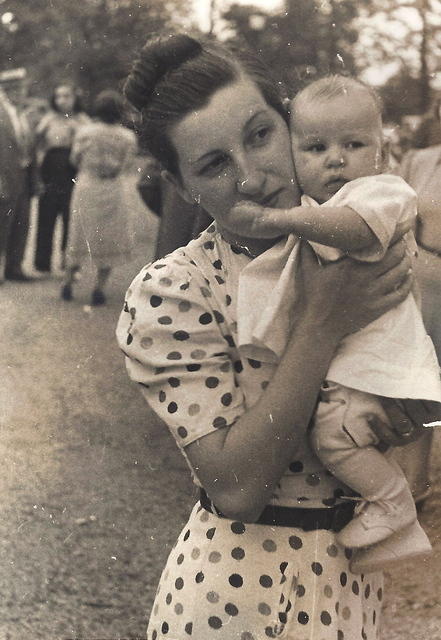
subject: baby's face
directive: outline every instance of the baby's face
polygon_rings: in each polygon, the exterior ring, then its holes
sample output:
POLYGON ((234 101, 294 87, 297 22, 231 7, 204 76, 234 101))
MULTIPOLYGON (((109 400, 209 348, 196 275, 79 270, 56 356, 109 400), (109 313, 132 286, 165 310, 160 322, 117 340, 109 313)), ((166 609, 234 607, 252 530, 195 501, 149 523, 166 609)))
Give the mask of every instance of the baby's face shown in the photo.
POLYGON ((350 90, 345 96, 325 97, 312 101, 301 96, 297 99, 292 111, 290 128, 291 132, 293 153, 298 182, 303 192, 312 197, 321 204, 326 201, 340 189, 345 183, 360 177, 379 174, 383 169, 381 119, 371 96, 365 90, 350 90))

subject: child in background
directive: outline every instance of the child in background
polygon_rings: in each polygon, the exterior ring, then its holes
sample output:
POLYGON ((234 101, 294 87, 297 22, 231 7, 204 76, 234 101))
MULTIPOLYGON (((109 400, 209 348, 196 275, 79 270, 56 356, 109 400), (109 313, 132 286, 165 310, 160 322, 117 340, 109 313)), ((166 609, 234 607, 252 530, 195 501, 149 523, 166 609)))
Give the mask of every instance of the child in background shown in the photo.
MULTIPOLYGON (((362 261, 381 260, 400 223, 416 217, 416 194, 401 178, 383 173, 387 167, 387 156, 383 142, 380 103, 373 90, 357 80, 341 76, 330 76, 314 82, 298 93, 291 103, 291 133, 297 178, 303 194, 301 206, 288 210, 269 209, 254 203, 240 203, 232 210, 244 236, 275 237, 288 233, 292 234, 252 261, 244 271, 239 282, 238 306, 248 310, 247 320, 238 327, 240 349, 245 357, 275 362, 282 354, 295 319, 296 301, 296 272, 300 238, 308 240, 322 263, 349 257, 362 261)), ((356 516, 338 535, 341 545, 358 550, 353 557, 351 568, 354 572, 366 572, 382 568, 401 559, 427 553, 431 550, 430 542, 418 522, 415 507, 407 481, 396 463, 377 449, 378 442, 368 422, 375 416, 388 423, 377 396, 441 401, 439 367, 431 340, 426 333, 413 293, 403 303, 363 329, 343 340, 330 366, 314 418, 311 438, 315 452, 329 470, 361 496, 356 516)), ((412 234, 406 234, 409 248, 416 249, 412 234)))

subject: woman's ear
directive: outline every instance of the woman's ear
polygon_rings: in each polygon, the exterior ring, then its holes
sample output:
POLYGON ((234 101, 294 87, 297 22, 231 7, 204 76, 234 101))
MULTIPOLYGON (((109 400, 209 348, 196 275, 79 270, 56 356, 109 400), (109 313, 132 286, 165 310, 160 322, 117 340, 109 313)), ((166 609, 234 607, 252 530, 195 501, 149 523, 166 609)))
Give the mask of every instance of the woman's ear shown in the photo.
POLYGON ((182 199, 183 199, 188 203, 192 205, 196 205, 196 201, 182 184, 180 180, 173 174, 167 170, 161 170, 161 178, 173 186, 176 190, 182 199))

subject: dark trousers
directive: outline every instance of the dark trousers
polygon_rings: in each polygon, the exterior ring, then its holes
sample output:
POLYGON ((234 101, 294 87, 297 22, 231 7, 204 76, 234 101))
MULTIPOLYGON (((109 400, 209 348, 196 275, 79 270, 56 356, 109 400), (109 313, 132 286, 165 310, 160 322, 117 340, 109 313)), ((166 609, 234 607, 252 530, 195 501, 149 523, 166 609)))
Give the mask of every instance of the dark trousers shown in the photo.
POLYGON ((5 269, 6 276, 20 273, 25 252, 29 228, 30 214, 31 191, 30 184, 30 173, 31 169, 27 167, 23 173, 22 189, 17 196, 14 208, 14 212, 9 230, 7 243, 5 269))
POLYGON ((41 174, 44 185, 44 191, 39 200, 37 234, 35 258, 35 266, 38 271, 50 271, 53 246, 53 238, 57 216, 62 215, 63 226, 62 249, 64 253, 67 242, 70 208, 70 203, 73 186, 73 179, 75 175, 75 170, 69 162, 70 149, 52 149, 47 153, 42 166, 41 174))

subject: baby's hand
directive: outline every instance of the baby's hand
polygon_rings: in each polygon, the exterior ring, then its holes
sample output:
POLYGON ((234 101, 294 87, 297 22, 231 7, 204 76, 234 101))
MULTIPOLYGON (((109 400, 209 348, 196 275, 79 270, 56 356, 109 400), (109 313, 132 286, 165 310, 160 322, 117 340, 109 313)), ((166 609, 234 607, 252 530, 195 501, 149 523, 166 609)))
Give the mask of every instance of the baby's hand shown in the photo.
POLYGON ((251 201, 241 201, 232 208, 230 214, 230 218, 233 223, 237 233, 246 237, 261 238, 275 238, 289 231, 287 228, 287 211, 282 209, 272 209, 251 201))

